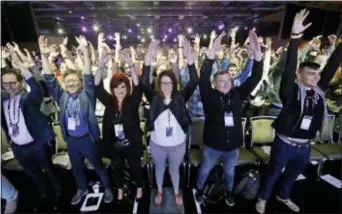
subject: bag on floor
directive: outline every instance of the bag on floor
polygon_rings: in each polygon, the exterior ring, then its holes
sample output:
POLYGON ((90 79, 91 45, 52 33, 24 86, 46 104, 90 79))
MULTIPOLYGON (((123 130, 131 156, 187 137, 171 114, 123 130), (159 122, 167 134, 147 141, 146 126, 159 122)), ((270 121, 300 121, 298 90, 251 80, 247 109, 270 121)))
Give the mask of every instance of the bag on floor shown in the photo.
POLYGON ((260 176, 258 171, 256 170, 250 170, 242 176, 242 179, 237 184, 235 190, 235 194, 238 195, 238 194, 242 196, 246 199, 248 200, 255 199, 257 196, 260 184, 260 176))
POLYGON ((224 174, 222 168, 219 166, 215 166, 210 173, 210 174, 203 189, 204 201, 210 204, 215 204, 221 200, 225 195, 225 191, 226 191, 225 185, 224 174))

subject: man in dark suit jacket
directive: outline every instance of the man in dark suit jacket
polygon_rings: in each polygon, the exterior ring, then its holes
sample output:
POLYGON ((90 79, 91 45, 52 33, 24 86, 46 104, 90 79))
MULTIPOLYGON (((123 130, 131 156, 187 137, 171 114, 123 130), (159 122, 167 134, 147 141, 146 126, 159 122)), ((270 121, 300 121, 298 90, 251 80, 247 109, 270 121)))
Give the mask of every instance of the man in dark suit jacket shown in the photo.
POLYGON ((54 135, 52 130, 48 124, 47 118, 41 113, 40 108, 43 98, 43 92, 39 84, 30 71, 37 68, 34 66, 28 69, 23 67, 18 70, 7 68, 1 72, 2 88, 7 93, 2 93, 1 102, 2 108, 1 112, 2 126, 11 144, 14 156, 23 167, 23 171, 31 177, 35 183, 40 194, 40 202, 44 201, 47 197, 47 185, 43 169, 49 178, 54 188, 56 196, 56 201, 61 197, 62 189, 59 180, 56 175, 48 150, 48 142, 53 139, 54 135), (31 89, 30 93, 23 89, 24 83, 24 78, 31 89))

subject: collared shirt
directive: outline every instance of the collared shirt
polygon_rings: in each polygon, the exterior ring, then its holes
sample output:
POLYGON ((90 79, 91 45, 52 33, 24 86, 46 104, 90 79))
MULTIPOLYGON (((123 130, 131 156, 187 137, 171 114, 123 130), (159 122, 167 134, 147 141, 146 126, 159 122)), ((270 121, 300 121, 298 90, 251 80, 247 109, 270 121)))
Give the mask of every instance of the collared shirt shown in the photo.
POLYGON ((69 135, 72 136, 76 137, 86 135, 84 134, 88 133, 88 128, 85 121, 83 112, 79 103, 79 99, 78 96, 70 96, 68 102, 68 106, 65 115, 65 122, 67 129, 69 135), (68 122, 69 118, 75 119, 76 121, 76 126, 75 130, 70 130, 68 127, 68 122))
MULTIPOLYGON (((203 104, 201 100, 200 90, 198 85, 190 98, 189 97, 188 104, 188 108, 191 118, 199 117, 203 117, 204 115, 203 104)), ((181 70, 180 74, 180 78, 183 85, 184 86, 190 81, 189 76, 189 71, 188 66, 184 66, 181 70)))
POLYGON ((20 97, 21 99, 21 94, 14 96, 7 100, 3 100, 3 107, 6 121, 9 132, 9 135, 11 139, 15 144, 19 145, 23 145, 28 144, 34 141, 33 137, 31 135, 28 130, 25 120, 24 116, 20 107, 19 108, 20 97), (14 125, 17 125, 19 129, 18 135, 13 135, 13 129, 11 125, 11 121, 14 125))

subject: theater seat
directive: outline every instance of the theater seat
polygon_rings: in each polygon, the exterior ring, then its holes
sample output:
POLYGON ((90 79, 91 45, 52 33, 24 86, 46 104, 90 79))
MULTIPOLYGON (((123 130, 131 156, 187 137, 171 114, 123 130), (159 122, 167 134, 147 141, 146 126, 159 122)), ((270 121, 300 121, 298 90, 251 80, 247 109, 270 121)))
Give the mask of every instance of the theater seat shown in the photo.
POLYGON ((67 145, 63 138, 61 131, 60 123, 58 122, 54 122, 53 124, 52 122, 53 129, 55 133, 56 137, 55 138, 56 144, 55 153, 52 157, 52 160, 53 164, 60 168, 69 170, 71 169, 71 165, 68 153, 67 152, 67 145))
POLYGON ((277 117, 271 116, 258 116, 256 117, 252 117, 250 118, 251 122, 251 143, 252 151, 258 158, 258 159, 264 163, 268 163, 269 161, 270 156, 271 144, 273 143, 275 136, 275 131, 272 126, 272 124, 276 118, 277 117))
POLYGON ((325 125, 323 128, 322 133, 318 132, 316 137, 312 146, 313 150, 317 151, 323 155, 325 159, 330 160, 339 160, 341 159, 342 151, 342 145, 340 144, 334 144, 333 141, 333 131, 335 119, 335 115, 328 115, 326 121, 325 125))

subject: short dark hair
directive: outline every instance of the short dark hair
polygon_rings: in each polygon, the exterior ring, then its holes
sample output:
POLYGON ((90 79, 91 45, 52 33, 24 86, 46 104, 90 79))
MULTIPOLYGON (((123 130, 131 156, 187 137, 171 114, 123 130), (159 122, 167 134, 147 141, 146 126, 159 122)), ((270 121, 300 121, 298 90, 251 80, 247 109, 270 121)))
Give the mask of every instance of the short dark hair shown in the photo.
POLYGON ((82 76, 81 72, 77 70, 73 70, 69 69, 67 70, 64 72, 63 72, 62 76, 64 80, 68 75, 73 74, 77 75, 80 79, 81 81, 83 79, 82 76))
POLYGON ((216 72, 214 75, 214 79, 216 79, 216 77, 220 75, 229 74, 228 70, 223 70, 216 72))
POLYGON ((176 92, 177 88, 177 80, 176 76, 172 70, 164 70, 166 71, 162 71, 158 76, 156 82, 156 88, 155 88, 158 94, 163 98, 165 98, 161 90, 161 78, 164 76, 166 76, 170 78, 171 79, 173 88, 172 89, 172 95, 176 92))
POLYGON ((228 65, 228 69, 231 67, 238 67, 235 63, 231 63, 228 65))
POLYGON ((299 67, 299 71, 302 71, 305 67, 306 69, 306 67, 311 69, 316 70, 320 69, 320 64, 313 62, 303 62, 301 63, 300 63, 299 67))
POLYGON ((3 77, 3 76, 7 74, 11 74, 15 76, 18 82, 22 82, 23 81, 23 77, 20 72, 19 70, 12 68, 6 68, 2 70, 1 73, 1 81, 3 77))

